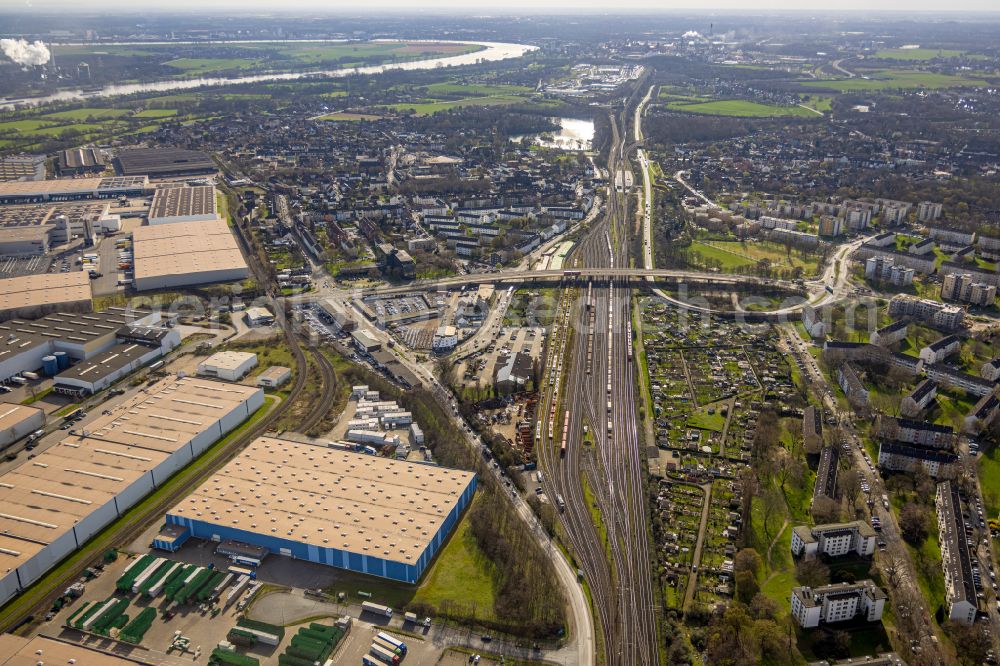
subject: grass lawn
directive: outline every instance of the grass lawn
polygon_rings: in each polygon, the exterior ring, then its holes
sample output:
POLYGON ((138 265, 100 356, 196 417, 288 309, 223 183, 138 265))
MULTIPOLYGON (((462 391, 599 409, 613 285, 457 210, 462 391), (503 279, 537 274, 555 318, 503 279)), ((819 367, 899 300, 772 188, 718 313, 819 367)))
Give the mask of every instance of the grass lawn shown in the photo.
POLYGON ((726 418, 721 412, 721 408, 724 403, 720 403, 717 405, 703 407, 691 414, 688 419, 687 425, 691 427, 706 430, 721 432, 724 428, 726 418), (715 412, 711 414, 708 411, 709 407, 714 408, 715 412))
POLYGON ((888 49, 876 52, 873 57, 881 59, 887 59, 905 61, 917 61, 930 60, 936 58, 953 58, 962 56, 965 52, 957 50, 924 48, 906 49, 896 48, 898 49, 888 49))
POLYGON ((18 120, 14 121, 0 122, 0 134, 5 134, 12 133, 16 134, 33 132, 41 128, 49 127, 54 124, 54 120, 32 119, 27 119, 23 120, 18 120))
POLYGON ((937 89, 955 87, 987 86, 988 82, 978 79, 969 79, 961 76, 914 70, 885 70, 869 70, 861 73, 865 78, 860 77, 835 81, 807 81, 802 84, 809 87, 829 89, 840 91, 876 91, 899 88, 904 89, 937 89))
POLYGON ((783 245, 766 242, 714 241, 693 242, 689 248, 707 257, 718 260, 723 271, 752 265, 765 258, 775 266, 788 268, 801 267, 806 275, 814 275, 818 270, 818 256, 804 255, 801 251, 794 249, 789 253, 783 245))
POLYGON ((436 561, 411 601, 418 603, 426 603, 439 607, 445 602, 461 600, 465 603, 474 603, 477 607, 492 611, 494 603, 494 587, 495 581, 492 563, 483 554, 470 531, 468 520, 462 520, 448 542, 438 556, 436 561))
POLYGON ((986 512, 989 518, 996 519, 1000 513, 1000 450, 994 448, 978 455, 978 471, 986 512))
POLYGON ((689 250, 700 254, 707 259, 713 259, 719 262, 721 270, 725 271, 753 265, 753 261, 747 258, 721 248, 717 246, 718 242, 714 242, 710 245, 706 243, 696 241, 691 243, 689 250))
POLYGON ((673 101, 666 104, 667 108, 678 111, 709 115, 741 117, 813 117, 817 115, 798 106, 778 106, 743 100, 718 100, 714 101, 691 103, 683 101, 673 101))
POLYGON ((827 112, 832 110, 832 103, 833 97, 829 96, 809 96, 809 98, 802 101, 804 105, 821 112, 827 112))

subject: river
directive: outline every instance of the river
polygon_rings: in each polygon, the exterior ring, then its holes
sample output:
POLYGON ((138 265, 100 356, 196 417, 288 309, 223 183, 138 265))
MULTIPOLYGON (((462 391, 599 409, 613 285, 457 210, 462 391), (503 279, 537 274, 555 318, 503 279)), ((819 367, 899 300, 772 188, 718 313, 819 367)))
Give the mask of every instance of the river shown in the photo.
MULTIPOLYGON (((3 98, 0 102, 0 109, 9 109, 18 106, 34 107, 56 102, 67 102, 152 92, 166 92, 207 87, 215 87, 274 81, 291 81, 309 78, 343 77, 356 74, 365 75, 376 74, 391 70, 420 70, 476 64, 480 62, 497 61, 519 57, 538 48, 534 46, 506 43, 459 41, 451 40, 422 40, 431 42, 466 44, 484 46, 483 50, 453 56, 378 65, 328 70, 260 74, 229 78, 223 77, 206 77, 178 80, 164 80, 145 83, 110 85, 97 90, 85 91, 81 89, 65 90, 44 96, 15 99, 3 98)), ((137 42, 128 44, 139 44, 150 45, 163 43, 137 42)), ((342 40, 308 40, 319 42, 336 42, 342 40)))

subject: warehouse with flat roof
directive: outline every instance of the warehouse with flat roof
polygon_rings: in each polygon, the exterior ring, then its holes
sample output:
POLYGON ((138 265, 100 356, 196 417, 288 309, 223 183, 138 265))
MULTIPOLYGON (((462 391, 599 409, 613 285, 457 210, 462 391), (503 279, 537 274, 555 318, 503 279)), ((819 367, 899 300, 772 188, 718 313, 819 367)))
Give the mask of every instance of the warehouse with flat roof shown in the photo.
POLYGON ((149 225, 155 225, 191 221, 210 221, 219 219, 215 187, 210 185, 204 186, 171 185, 158 187, 153 198, 148 217, 149 225))
POLYGON ((114 161, 116 173, 123 176, 144 174, 156 178, 208 174, 215 174, 219 170, 209 155, 200 151, 169 147, 130 149, 120 151, 114 161))
POLYGON ((65 201, 72 200, 118 198, 124 196, 140 196, 152 192, 147 176, 129 176, 127 177, 106 177, 72 178, 31 181, 0 182, 0 204, 36 203, 50 201, 65 201))
POLYGON ((48 570, 181 469, 264 404, 262 389, 200 379, 172 377, 161 380, 87 425, 86 431, 71 431, 69 436, 24 464, 0 475, 0 604, 42 577, 48 570))
POLYGON ((88 275, 82 271, 72 271, 64 273, 49 273, 2 279, 0 279, 0 322, 16 317, 34 318, 58 311, 89 312, 92 308, 91 282, 88 275))
POLYGON ((3 402, 0 402, 0 449, 5 448, 14 442, 30 434, 36 430, 44 427, 46 420, 44 410, 26 405, 3 402))
POLYGON ((220 219, 206 222, 178 222, 137 228, 133 233, 134 281, 138 291, 242 280, 248 277, 249 271, 245 260, 226 222, 220 219))
POLYGON ((189 528, 193 537, 216 541, 231 539, 267 548, 272 553, 408 583, 417 583, 472 499, 476 486, 475 473, 368 455, 338 448, 329 448, 262 436, 168 513, 165 522, 189 528))
POLYGON ((153 663, 139 658, 137 652, 133 650, 133 656, 125 657, 112 654, 93 647, 84 646, 41 635, 29 638, 7 633, 0 635, 0 666, 26 666, 76 664, 80 666, 128 666, 145 665, 153 663))

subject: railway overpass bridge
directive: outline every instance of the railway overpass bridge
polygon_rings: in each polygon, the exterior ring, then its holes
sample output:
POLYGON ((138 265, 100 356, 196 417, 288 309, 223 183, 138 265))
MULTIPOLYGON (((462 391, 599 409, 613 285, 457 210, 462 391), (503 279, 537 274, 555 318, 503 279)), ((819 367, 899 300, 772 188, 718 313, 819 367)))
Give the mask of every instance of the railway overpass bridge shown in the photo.
POLYGON ((568 268, 559 270, 502 271, 487 273, 452 276, 438 279, 418 280, 401 285, 381 285, 350 290, 323 290, 306 295, 287 299, 290 303, 313 303, 329 298, 356 298, 385 297, 421 291, 430 291, 485 284, 493 284, 499 288, 595 281, 611 279, 628 279, 637 286, 685 286, 700 289, 721 290, 725 289, 738 290, 768 289, 789 294, 789 300, 781 307, 771 311, 734 309, 726 310, 672 297, 668 299, 672 305, 693 313, 718 316, 748 321, 782 320, 791 315, 799 313, 807 306, 818 307, 832 303, 837 299, 819 283, 804 283, 751 276, 720 274, 681 270, 632 268, 568 268))

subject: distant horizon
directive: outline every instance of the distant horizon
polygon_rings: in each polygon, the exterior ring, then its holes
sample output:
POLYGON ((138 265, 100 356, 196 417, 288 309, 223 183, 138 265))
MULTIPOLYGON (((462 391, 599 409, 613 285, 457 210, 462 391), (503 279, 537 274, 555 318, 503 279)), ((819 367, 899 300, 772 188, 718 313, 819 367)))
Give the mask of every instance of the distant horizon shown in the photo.
POLYGON ((648 15, 731 13, 786 13, 799 15, 811 13, 858 16, 876 16, 912 14, 949 16, 986 14, 1000 16, 1000 9, 993 0, 961 0, 945 8, 933 0, 888 0, 875 9, 862 0, 851 0, 835 4, 822 0, 773 0, 757 3, 747 0, 707 0, 696 5, 684 1, 673 5, 647 0, 626 0, 616 5, 614 11, 608 11, 606 3, 591 0, 535 2, 520 0, 471 4, 457 0, 423 0, 421 8, 394 0, 370 0, 362 10, 352 7, 332 7, 321 0, 294 0, 284 3, 282 9, 276 11, 272 0, 148 0, 139 11, 134 3, 123 0, 108 0, 83 4, 69 0, 23 0, 20 4, 0 8, 0 14, 9 13, 42 15, 52 12, 95 15, 113 10, 125 16, 152 14, 215 14, 222 15, 251 13, 261 16, 293 16, 306 13, 313 16, 361 16, 391 13, 398 15, 431 15, 443 13, 458 17, 476 17, 505 16, 513 14, 536 16, 574 14, 582 16, 648 15))

